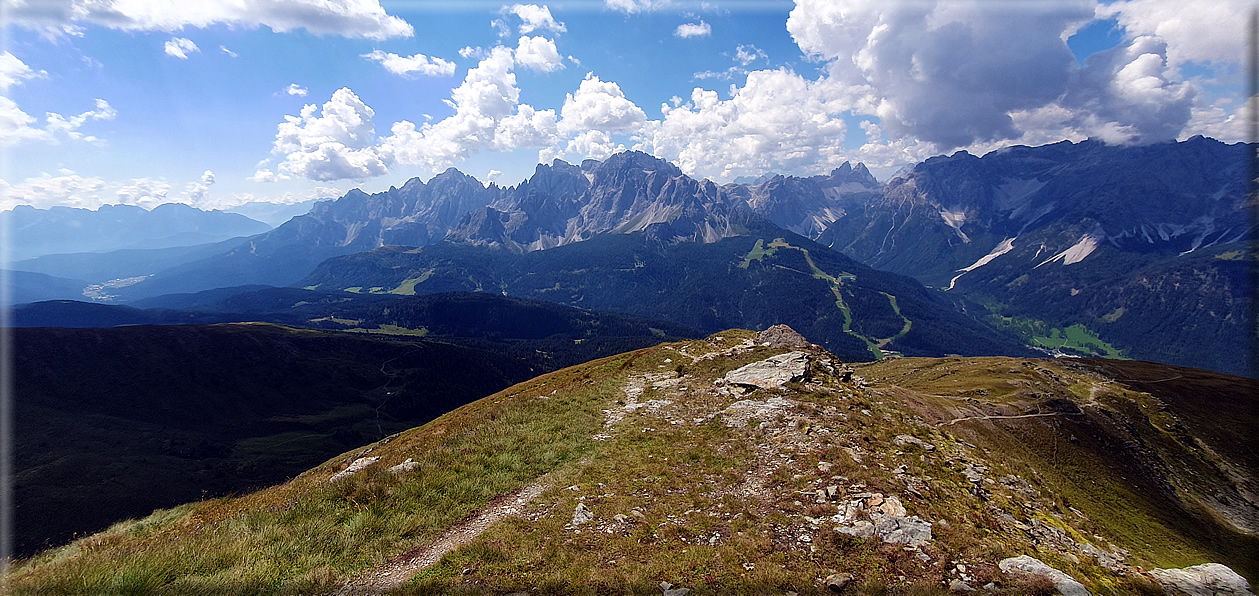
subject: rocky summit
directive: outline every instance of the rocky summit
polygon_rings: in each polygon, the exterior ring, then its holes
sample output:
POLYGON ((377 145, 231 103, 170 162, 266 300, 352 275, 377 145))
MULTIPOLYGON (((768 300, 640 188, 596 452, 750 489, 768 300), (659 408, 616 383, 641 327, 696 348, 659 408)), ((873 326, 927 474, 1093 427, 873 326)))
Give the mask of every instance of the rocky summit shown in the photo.
POLYGON ((1170 378, 1179 370, 1150 364, 1001 358, 890 359, 874 363, 844 363, 785 328, 759 334, 740 330, 629 352, 541 376, 455 410, 431 422, 334 458, 283 484, 251 494, 184 505, 128 522, 17 564, 9 581, 12 594, 38 593, 647 594, 1249 594, 1258 575, 1254 448, 1255 381, 1215 374, 1212 393, 1188 399, 1174 384, 1140 382, 1170 378))

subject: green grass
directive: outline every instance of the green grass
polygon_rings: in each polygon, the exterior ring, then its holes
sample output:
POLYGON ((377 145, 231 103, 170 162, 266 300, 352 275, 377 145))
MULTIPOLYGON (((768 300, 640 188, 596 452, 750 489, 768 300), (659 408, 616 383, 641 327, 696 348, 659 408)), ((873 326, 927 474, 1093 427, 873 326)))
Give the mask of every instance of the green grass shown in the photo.
POLYGON ((772 255, 777 251, 777 247, 766 249, 763 240, 758 239, 754 246, 739 266, 740 268, 747 269, 752 261, 760 261, 766 256, 772 255))
POLYGON ((372 450, 383 460, 344 480, 328 484, 329 475, 344 468, 346 457, 338 457, 286 484, 247 496, 196 503, 158 512, 142 520, 119 523, 104 532, 16 564, 8 588, 14 594, 82 593, 325 593, 365 569, 430 540, 496 495, 517 489, 543 474, 571 466, 592 449, 591 435, 601 425, 600 407, 620 393, 619 367, 634 357, 621 354, 582 368, 543 376, 455 411, 372 450), (385 469, 411 456, 423 463, 419 469, 395 476, 385 469), (543 401, 536 396, 564 388, 561 395, 543 401))
MULTIPOLYGON (((1082 324, 1077 323, 1064 328, 1055 326, 1042 321, 1025 317, 1011 317, 994 314, 988 318, 995 326, 1015 333, 1030 345, 1043 348, 1058 350, 1077 355, 1118 359, 1128 359, 1122 350, 1100 338, 1097 333, 1082 324)), ((1124 309, 1118 309, 1098 319, 1105 323, 1112 323, 1124 315, 1124 309)))
MULTIPOLYGON (((1223 559, 1233 563, 1249 542, 1199 524, 1194 496, 1161 494, 1142 471, 1148 456, 1112 447, 1132 440, 1163 460, 1194 447, 1174 435, 1175 418, 1153 397, 1103 382, 1088 416, 935 425, 965 412, 1021 412, 1052 399, 1077 399, 1082 386, 1099 384, 1097 377, 1057 362, 994 358, 892 359, 859 367, 870 388, 843 383, 819 366, 810 382, 734 396, 715 389, 714 381, 730 370, 784 351, 755 346, 722 358, 689 359, 741 344, 755 334, 736 329, 701 340, 639 350, 539 377, 449 413, 429 424, 332 460, 290 482, 252 495, 191 504, 132 521, 15 566, 12 593, 325 593, 394 557, 428 543, 492 499, 545 476, 551 488, 411 580, 402 594, 560 593, 571 594, 658 594, 661 580, 691 589, 696 596, 724 593, 824 593, 819 580, 834 572, 854 573, 853 594, 945 594, 953 563, 965 560, 981 583, 998 580, 1010 593, 1032 593, 1034 587, 999 574, 995 561, 1027 552, 1083 581, 1094 593, 1135 594, 1149 586, 1105 571, 1093 560, 1036 546, 1026 533, 1000 520, 1003 514, 1056 528, 1075 540, 1130 549, 1133 565, 1169 567, 1223 559), (815 503, 812 491, 833 482, 851 493, 865 491, 899 495, 909 513, 935 522, 927 562, 898 545, 848 537, 804 520, 836 514, 836 502, 815 503), (668 400, 661 410, 637 409, 609 428, 603 413, 624 405, 627 378, 648 373, 677 384, 645 387, 637 401, 668 400), (1038 493, 1028 498, 994 481, 978 499, 960 470, 963 462, 984 463, 992 480, 1016 474, 1038 493), (726 424, 734 400, 760 401, 785 396, 793 405, 742 424, 726 424), (330 485, 328 477, 366 453, 383 459, 352 477, 330 485), (594 512, 595 521, 577 528, 568 525, 578 502, 594 512), (900 433, 934 443, 935 450, 893 444, 900 433), (894 468, 926 483, 924 496, 914 496, 894 468), (397 476, 386 469, 411 456, 421 468, 397 476)), ((1190 478, 1212 472, 1208 461, 1170 472, 1190 478)))
POLYGON ((391 324, 382 324, 374 328, 359 328, 347 329, 346 331, 359 333, 423 337, 429 334, 429 330, 425 327, 414 329, 391 324))
POLYGON ((1121 351, 1099 338, 1098 335, 1081 324, 1075 324, 1064 329, 1052 328, 1047 335, 1036 335, 1031 338, 1033 344, 1039 346, 1052 349, 1069 350, 1086 355, 1110 358, 1123 358, 1121 351))
POLYGON ((422 283, 431 277, 435 273, 435 269, 430 268, 421 273, 419 276, 409 278, 404 280, 395 288, 387 292, 392 294, 412 296, 416 294, 415 289, 416 285, 422 283))

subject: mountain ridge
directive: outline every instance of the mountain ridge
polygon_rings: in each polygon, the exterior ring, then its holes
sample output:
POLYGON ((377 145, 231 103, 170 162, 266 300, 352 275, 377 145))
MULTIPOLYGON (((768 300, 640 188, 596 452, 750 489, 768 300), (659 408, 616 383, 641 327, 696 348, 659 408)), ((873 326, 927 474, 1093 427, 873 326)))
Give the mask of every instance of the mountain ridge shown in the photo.
POLYGON ((1242 495, 1253 489, 1252 408, 1240 407, 1241 419, 1209 415, 1211 400, 1254 401, 1256 381, 1198 371, 1218 391, 1198 398, 1156 382, 1174 368, 1118 362, 1065 361, 998 358, 895 359, 851 367, 787 334, 727 330, 708 338, 641 349, 537 377, 455 410, 426 425, 341 454, 282 485, 251 494, 190 504, 122 524, 17 565, 10 584, 17 593, 111 590, 168 591, 216 590, 418 594, 527 591, 758 591, 945 594, 968 589, 1000 594, 1050 593, 1065 586, 1096 592, 1161 594, 1171 577, 1210 572, 1233 583, 1214 586, 1228 594, 1249 594, 1257 537, 1218 512, 1228 507, 1259 510, 1242 495), (1148 393, 1127 385, 1133 377, 1150 381, 1148 393), (486 519, 477 530, 459 522, 486 519))

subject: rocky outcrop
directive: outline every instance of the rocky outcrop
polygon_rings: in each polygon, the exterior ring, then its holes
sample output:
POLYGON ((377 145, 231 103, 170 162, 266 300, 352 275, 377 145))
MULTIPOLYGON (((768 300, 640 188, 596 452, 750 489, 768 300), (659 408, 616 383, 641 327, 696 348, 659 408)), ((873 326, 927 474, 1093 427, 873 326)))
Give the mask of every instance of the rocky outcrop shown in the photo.
POLYGON ((787 325, 778 324, 758 333, 755 340, 757 344, 774 348, 808 349, 813 345, 800 334, 787 325))
POLYGON ((840 506, 840 511, 831 519, 841 524, 835 529, 840 533, 860 538, 879 537, 883 542, 919 546, 932 540, 932 524, 915 516, 909 516, 899 498, 893 495, 885 496, 878 493, 859 493, 840 506))
POLYGON ((1070 576, 1056 569, 1033 557, 1026 555, 1004 559, 998 565, 1000 570, 1006 573, 1018 573, 1044 577, 1053 582, 1058 592, 1065 596, 1091 596, 1090 592, 1080 583, 1070 576))
POLYGON ((378 461, 381 457, 374 456, 370 457, 362 457, 355 460, 345 469, 332 476, 328 482, 336 481, 354 474, 366 467, 378 461))
POLYGON ((805 352, 793 351, 743 366, 727 373, 718 383, 740 386, 751 389, 760 388, 771 389, 780 388, 790 382, 797 382, 805 380, 808 369, 809 357, 805 352))
POLYGON ((1247 580, 1227 566, 1216 563, 1210 563, 1179 569, 1154 569, 1148 573, 1161 585, 1168 594, 1192 596, 1254 596, 1247 580))

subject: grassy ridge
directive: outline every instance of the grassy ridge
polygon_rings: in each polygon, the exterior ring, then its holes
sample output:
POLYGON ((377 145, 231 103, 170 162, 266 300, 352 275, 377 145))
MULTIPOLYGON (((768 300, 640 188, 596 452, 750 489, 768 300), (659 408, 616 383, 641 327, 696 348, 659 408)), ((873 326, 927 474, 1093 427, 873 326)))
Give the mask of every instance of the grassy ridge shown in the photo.
POLYGON ((597 406, 611 400, 619 387, 617 372, 634 357, 623 355, 602 360, 584 368, 546 375, 450 413, 427 425, 355 453, 383 457, 380 462, 349 478, 329 483, 328 478, 348 462, 340 456, 288 483, 250 495, 197 503, 158 513, 146 519, 121 523, 102 533, 24 562, 10 578, 13 593, 274 593, 305 593, 330 590, 364 569, 436 537, 442 531, 496 495, 513 490, 543 474, 570 466, 587 452, 600 422, 597 406), (385 470, 411 456, 420 460, 422 467, 397 475, 385 470), (549 400, 538 397, 562 389, 563 393, 549 400))
MULTIPOLYGON (((1251 577, 1256 540, 1229 528, 1198 498, 1220 473, 1220 462, 1191 447, 1196 436, 1219 458, 1237 463, 1237 449, 1218 440, 1232 433, 1170 398, 1137 390, 1083 362, 998 358, 890 359, 859 368, 871 386, 850 382, 818 353, 808 382, 746 393, 715 382, 729 370, 786 351, 753 345, 751 332, 729 330, 706 340, 660 345, 552 373, 469 404, 419 428, 335 458, 284 485, 241 497, 190 504, 122 525, 19 564, 11 582, 13 592, 260 593, 323 593, 424 544, 493 499, 544 477, 550 487, 532 502, 414 577, 399 593, 659 593, 661 580, 691 589, 693 593, 825 593, 822 577, 852 573, 854 594, 944 594, 962 562, 974 584, 993 582, 1005 594, 1044 594, 1044 586, 999 572, 996 561, 1028 553, 1068 573, 1099 594, 1161 594, 1161 589, 1136 572, 1115 573, 1077 548, 1087 544, 1148 569, 1220 561, 1251 577), (898 496, 908 514, 933 522, 931 541, 917 549, 839 534, 830 518, 843 510, 845 499, 872 493, 898 496), (363 455, 382 458, 351 477, 330 484, 329 477, 363 455), (595 518, 576 527, 570 521, 580 502, 595 518), (394 475, 387 468, 411 457, 421 467, 394 475), (813 498, 827 484, 840 488, 838 499, 813 498), (973 485, 966 468, 980 466, 983 480, 973 485), (933 444, 931 449, 901 440, 905 434, 933 444)), ((1228 377, 1214 388, 1252 391, 1254 383, 1228 377)))

